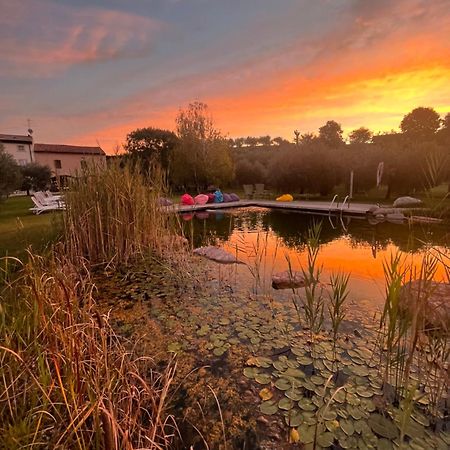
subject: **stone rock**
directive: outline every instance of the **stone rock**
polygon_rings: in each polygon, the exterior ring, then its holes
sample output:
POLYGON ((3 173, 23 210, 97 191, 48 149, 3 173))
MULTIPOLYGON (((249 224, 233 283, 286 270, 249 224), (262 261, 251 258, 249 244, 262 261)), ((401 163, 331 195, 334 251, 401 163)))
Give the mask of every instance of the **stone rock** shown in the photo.
POLYGON ((415 280, 407 283, 401 288, 399 309, 401 313, 406 314, 410 317, 413 317, 414 312, 418 307, 420 312, 418 318, 424 322, 424 329, 429 332, 433 330, 449 332, 450 328, 450 283, 436 282, 430 282, 425 285, 423 281, 419 280, 415 280))
POLYGON ((222 264, 244 264, 237 259, 234 255, 226 251, 220 247, 212 246, 207 246, 205 247, 200 247, 193 250, 193 254, 207 258, 215 262, 222 264))
POLYGON ((398 213, 398 212, 396 213, 390 213, 386 215, 386 219, 388 222, 395 223, 403 223, 406 219, 406 218, 403 213, 398 213))
POLYGON ((272 276, 272 287, 277 290, 282 289, 299 288, 305 286, 305 281, 304 276, 302 272, 293 272, 286 271, 277 273, 272 276))
POLYGON ((405 197, 400 197, 395 200, 393 204, 394 207, 408 207, 417 206, 421 204, 423 202, 419 199, 413 198, 414 197, 404 196, 405 197))
POLYGON ((162 197, 159 200, 160 207, 161 206, 169 206, 173 205, 173 202, 170 200, 166 198, 162 197))

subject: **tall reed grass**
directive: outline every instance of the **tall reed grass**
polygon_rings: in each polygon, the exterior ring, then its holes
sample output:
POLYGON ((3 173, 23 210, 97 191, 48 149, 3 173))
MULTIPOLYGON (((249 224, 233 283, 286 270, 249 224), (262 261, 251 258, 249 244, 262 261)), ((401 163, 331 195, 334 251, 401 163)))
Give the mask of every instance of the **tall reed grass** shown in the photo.
POLYGON ((417 397, 427 397, 426 404, 433 418, 442 418, 441 403, 448 391, 449 383, 448 369, 450 353, 450 332, 446 319, 437 325, 436 319, 431 326, 428 315, 433 308, 429 304, 436 286, 434 281, 438 265, 440 261, 432 252, 426 252, 418 271, 407 265, 399 253, 392 255, 390 260, 385 262, 384 267, 386 282, 386 300, 380 322, 382 359, 384 386, 393 388, 394 403, 400 403, 409 398, 411 390, 418 391, 417 397))
POLYGON ((66 254, 73 260, 84 258, 92 264, 106 264, 110 267, 128 263, 137 257, 153 252, 162 254, 174 245, 172 229, 175 222, 172 215, 162 212, 159 199, 166 194, 165 174, 158 168, 153 168, 150 173, 143 173, 139 166, 128 164, 121 166, 117 161, 105 168, 98 165, 88 165, 70 185, 70 189, 66 196, 66 210, 64 216, 64 242, 66 254))
MULTIPOLYGON (((161 209, 159 199, 164 193, 164 174, 155 168, 150 178, 136 167, 114 163, 105 167, 89 166, 73 181, 67 194, 63 237, 44 258, 31 254, 21 270, 13 274, 3 272, 0 296, 0 449, 26 448, 130 450, 140 448, 169 449, 177 432, 175 423, 167 409, 169 391, 176 364, 168 363, 167 369, 158 371, 150 358, 136 357, 132 347, 115 334, 109 323, 108 316, 100 313, 95 300, 96 288, 89 272, 97 265, 110 269, 129 264, 142 257, 156 258, 179 254, 184 245, 177 240, 169 214, 161 209)), ((0 267, 12 267, 5 262, 0 267)))
POLYGON ((30 255, 29 260, 17 278, 2 290, 0 301, 0 448, 9 450, 21 448, 102 449, 168 448, 176 429, 173 421, 166 411, 166 401, 173 375, 174 365, 161 374, 155 370, 151 359, 135 358, 114 333, 108 322, 108 318, 98 312, 93 296, 95 290, 86 267, 77 268, 66 258, 53 255, 52 259, 30 255))

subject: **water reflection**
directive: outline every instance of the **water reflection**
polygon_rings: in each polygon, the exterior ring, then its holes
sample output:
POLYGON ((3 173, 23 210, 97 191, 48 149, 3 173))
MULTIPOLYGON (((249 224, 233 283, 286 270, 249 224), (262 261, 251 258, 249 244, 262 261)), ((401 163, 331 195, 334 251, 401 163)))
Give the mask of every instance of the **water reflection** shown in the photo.
MULTIPOLYGON (((387 223, 371 224, 366 219, 344 218, 342 224, 339 217, 315 216, 297 212, 256 208, 245 208, 218 212, 196 213, 188 222, 184 223, 186 235, 191 237, 195 247, 212 244, 222 245, 234 253, 238 251, 241 259, 250 265, 254 263, 254 255, 257 247, 262 245, 260 235, 264 234, 265 279, 270 279, 271 273, 287 269, 287 257, 298 270, 305 262, 305 239, 309 228, 317 221, 322 221, 320 261, 323 265, 325 279, 333 272, 340 270, 351 273, 351 285, 355 297, 380 301, 384 290, 383 261, 398 250, 404 253, 408 263, 419 265, 426 249, 433 245, 448 253, 450 238, 449 230, 444 226, 413 226, 387 223)), ((445 277, 444 268, 440 267, 436 278, 442 281, 445 277)), ((241 275, 244 280, 249 278, 248 270, 240 268, 241 275)))

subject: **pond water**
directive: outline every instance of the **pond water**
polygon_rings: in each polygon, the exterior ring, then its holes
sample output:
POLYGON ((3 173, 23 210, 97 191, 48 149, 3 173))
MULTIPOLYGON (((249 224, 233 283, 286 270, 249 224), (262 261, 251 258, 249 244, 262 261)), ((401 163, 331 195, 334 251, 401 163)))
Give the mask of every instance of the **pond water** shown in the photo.
MULTIPOLYGON (((444 226, 409 226, 405 224, 383 223, 372 225, 364 218, 315 216, 297 212, 256 208, 240 208, 183 215, 185 234, 193 240, 194 247, 215 244, 234 254, 248 266, 235 266, 234 280, 241 289, 257 289, 264 292, 270 291, 272 273, 288 270, 288 258, 294 270, 299 270, 306 265, 306 253, 305 244, 308 230, 316 221, 321 223, 319 263, 323 265, 322 277, 324 282, 328 281, 331 273, 342 272, 350 274, 350 297, 377 309, 384 303, 384 278, 383 263, 399 250, 403 256, 406 264, 418 268, 428 248, 433 247, 436 252, 449 253, 450 239, 450 231, 444 226), (258 264, 260 279, 259 286, 255 286, 254 271, 258 264)), ((439 265, 435 277, 437 281, 445 281, 446 274, 443 266, 439 265)))
MULTIPOLYGON (((182 440, 178 448, 274 450, 291 449, 397 449, 403 436, 403 449, 448 449, 450 445, 448 383, 448 333, 429 335, 421 341, 407 373, 407 389, 412 395, 412 405, 405 402, 403 384, 397 384, 402 368, 387 362, 386 350, 380 339, 379 313, 384 301, 383 261, 398 250, 410 264, 418 265, 428 249, 449 255, 449 232, 445 227, 415 228, 387 223, 372 225, 361 219, 317 217, 297 213, 257 208, 245 208, 183 216, 184 231, 195 247, 216 244, 235 254, 244 264, 221 265, 197 256, 183 256, 180 270, 168 271, 165 265, 144 266, 126 274, 115 273, 107 283, 102 281, 102 289, 120 333, 133 337, 144 355, 151 354, 160 365, 166 364, 168 352, 174 354, 177 362, 174 409, 182 440), (346 318, 334 339, 328 317, 317 334, 308 330, 304 312, 295 307, 306 290, 274 290, 271 285, 272 273, 287 270, 289 258, 295 271, 305 266, 307 231, 318 220, 322 221, 319 260, 323 267, 324 298, 329 290, 329 274, 340 271, 351 274, 346 318)), ((435 276, 439 282, 445 279, 445 268, 440 264, 435 276)))

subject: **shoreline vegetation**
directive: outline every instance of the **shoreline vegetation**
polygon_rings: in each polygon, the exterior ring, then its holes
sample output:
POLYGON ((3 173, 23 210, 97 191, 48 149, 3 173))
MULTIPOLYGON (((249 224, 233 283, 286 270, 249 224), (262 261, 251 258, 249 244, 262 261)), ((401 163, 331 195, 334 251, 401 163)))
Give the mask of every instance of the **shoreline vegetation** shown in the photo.
MULTIPOLYGON (((2 271, 0 353, 0 448, 160 449, 183 448, 194 443, 197 448, 260 448, 270 448, 271 442, 281 448, 302 444, 307 448, 326 448, 334 442, 351 446, 363 441, 368 449, 375 441, 390 448, 394 440, 405 449, 415 439, 427 439, 436 449, 448 444, 448 405, 444 395, 448 388, 449 330, 445 326, 431 331, 421 314, 430 294, 430 285, 439 257, 450 275, 448 255, 426 256, 420 273, 410 273, 398 255, 386 262, 386 302, 378 327, 361 331, 363 337, 351 336, 341 325, 349 312, 346 306, 348 275, 334 274, 328 299, 316 260, 320 245, 320 224, 312 229, 306 239, 309 261, 303 273, 308 282, 304 292, 292 290, 292 310, 286 310, 264 292, 241 300, 230 291, 224 274, 217 287, 202 266, 192 267, 189 245, 180 239, 181 227, 177 217, 159 213, 159 198, 167 194, 163 172, 155 168, 150 178, 133 165, 110 165, 106 168, 90 167, 71 185, 62 222, 62 237, 43 257, 30 253, 17 272, 2 271), (408 315, 400 312, 401 286, 411 279, 422 280, 415 307, 408 315), (205 364, 205 354, 218 358, 214 363, 205 364), (324 333, 330 315, 332 335, 324 333), (263 427, 268 435, 258 436, 257 427, 263 427), (117 307, 120 298, 126 299, 123 309, 117 307), (236 326, 238 337, 229 330, 236 326), (274 421, 281 412, 282 422, 274 421)), ((260 279, 265 249, 263 236, 253 251, 255 284, 260 279)))
MULTIPOLYGON (((146 153, 138 145, 127 157, 109 161, 105 168, 89 165, 71 182, 65 197, 66 211, 55 216, 55 235, 41 255, 29 249, 21 259, 2 255, 0 285, 0 449, 40 448, 117 449, 223 449, 356 448, 446 448, 450 445, 448 392, 449 326, 445 316, 431 326, 425 313, 433 297, 436 266, 441 264, 450 284, 450 255, 426 248, 420 269, 416 271, 405 263, 400 254, 394 254, 384 267, 386 286, 384 310, 372 320, 347 304, 349 274, 335 273, 325 281, 320 261, 321 225, 315 223, 302 238, 308 261, 302 269, 305 287, 293 290, 286 303, 264 289, 268 237, 260 232, 248 253, 248 268, 255 290, 240 294, 235 290, 236 268, 215 266, 192 257, 193 236, 183 232, 180 216, 160 212, 160 199, 171 196, 169 186, 204 188, 211 182, 225 185, 233 176, 233 163, 226 139, 216 130, 204 104, 195 103, 178 115, 177 124, 181 143, 169 148, 151 146, 146 153), (182 163, 175 171, 170 165, 172 149, 182 163), (411 300, 409 309, 404 309, 405 295, 411 300), (358 322, 358 330, 348 327, 358 322)), ((279 151, 272 161, 283 184, 271 181, 276 190, 299 185, 302 196, 310 189, 325 196, 339 183, 346 193, 345 170, 364 147, 369 165, 364 169, 368 190, 381 155, 387 157, 385 166, 403 169, 399 172, 388 171, 388 192, 424 188, 428 194, 449 177, 440 144, 430 160, 424 152, 430 137, 428 132, 410 154, 411 130, 407 128, 385 147, 356 141, 341 159, 344 143, 337 123, 327 123, 318 137, 307 136, 279 151), (326 172, 318 169, 330 157, 326 172)), ((440 198, 428 197, 427 203, 437 215, 448 216, 448 192, 440 198)), ((257 147, 245 153, 258 167, 257 147)), ((293 273, 294 263, 287 259, 286 266, 293 273)))
POLYGON ((107 272, 145 258, 154 258, 178 265, 177 257, 168 259, 165 253, 171 246, 172 227, 168 224, 166 215, 157 214, 158 200, 161 195, 162 179, 155 176, 152 182, 133 166, 122 167, 111 165, 106 170, 91 166, 74 182, 66 196, 67 209, 63 216, 62 237, 43 257, 29 253, 24 264, 12 257, 10 267, 20 265, 19 270, 10 273, 4 259, 2 266, 0 354, 1 391, 0 398, 0 448, 103 448, 107 449, 168 448, 177 432, 173 418, 165 408, 176 364, 169 357, 165 367, 157 368, 151 357, 136 356, 132 343, 127 343, 112 330, 107 314, 100 314, 95 298, 98 287, 92 281, 92 273, 98 271, 107 272))

